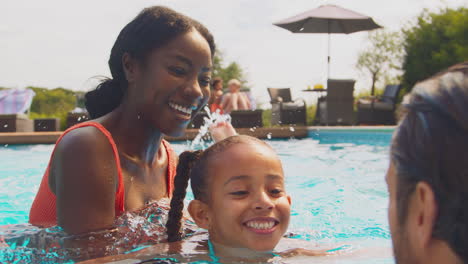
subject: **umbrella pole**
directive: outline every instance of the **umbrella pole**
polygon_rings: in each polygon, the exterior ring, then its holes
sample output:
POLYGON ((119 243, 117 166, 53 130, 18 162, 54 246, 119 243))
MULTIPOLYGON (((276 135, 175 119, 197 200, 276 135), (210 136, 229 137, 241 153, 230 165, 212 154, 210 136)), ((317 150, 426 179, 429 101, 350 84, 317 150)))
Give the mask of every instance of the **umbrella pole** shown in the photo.
POLYGON ((327 63, 328 67, 327 72, 327 80, 329 79, 330 73, 330 22, 331 21, 327 20, 328 34, 328 46, 327 63))
POLYGON ((328 62, 327 79, 328 79, 330 75, 330 32, 328 35, 328 54, 327 58, 328 62))

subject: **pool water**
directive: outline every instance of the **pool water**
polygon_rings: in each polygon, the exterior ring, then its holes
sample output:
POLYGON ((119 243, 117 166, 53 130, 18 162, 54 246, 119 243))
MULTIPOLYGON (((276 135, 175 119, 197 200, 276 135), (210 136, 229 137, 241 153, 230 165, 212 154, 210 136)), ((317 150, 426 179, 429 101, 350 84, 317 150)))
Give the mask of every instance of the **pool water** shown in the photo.
MULTIPOLYGON (((391 131, 376 132, 328 131, 312 131, 307 139, 268 140, 269 144, 277 151, 282 160, 286 176, 286 189, 292 197, 292 215, 289 230, 291 237, 313 241, 321 245, 350 245, 356 249, 374 248, 381 249, 389 249, 391 244, 387 218, 388 197, 384 176, 388 163, 389 144, 391 137, 391 131)), ((0 171, 0 225, 27 223, 29 211, 54 145, 20 145, 10 146, 0 146, 0 159, 2 163, 0 171)), ((388 253, 381 256, 374 254, 364 259, 342 258, 338 263, 394 263, 388 253)), ((172 144, 178 154, 187 148, 188 142, 177 142, 172 144)), ((321 259, 319 263, 328 263, 326 259, 321 259)), ((0 250, 0 263, 2 258, 0 250)), ((0 226, 0 236, 2 231, 0 226)))

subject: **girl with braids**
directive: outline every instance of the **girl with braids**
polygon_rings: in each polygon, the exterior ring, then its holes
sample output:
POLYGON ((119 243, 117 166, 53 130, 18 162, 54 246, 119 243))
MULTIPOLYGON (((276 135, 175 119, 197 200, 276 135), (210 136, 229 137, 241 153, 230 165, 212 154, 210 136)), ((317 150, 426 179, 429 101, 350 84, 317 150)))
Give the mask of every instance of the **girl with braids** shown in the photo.
MULTIPOLYGON (((248 263, 252 261, 259 263, 280 255, 284 257, 298 255, 316 256, 330 254, 323 250, 290 249, 276 254, 273 251, 287 230, 290 217, 291 198, 285 191, 283 168, 279 158, 270 146, 257 138, 241 135, 235 135, 218 142, 203 151, 184 152, 180 155, 169 217, 167 222, 168 244, 160 244, 129 254, 100 259, 97 263, 122 259, 147 259, 155 255, 160 257, 140 263, 157 263, 166 257, 174 257, 182 263, 187 263, 202 260, 212 263, 248 263), (184 200, 189 179, 195 200, 189 202, 188 211, 191 217, 198 226, 208 231, 208 240, 205 233, 199 233, 188 238, 181 233, 183 214, 184 200)), ((299 244, 303 246, 308 244, 303 241, 299 244)))
POLYGON ((229 248, 241 248, 264 252, 272 251, 276 245, 286 231, 289 223, 291 199, 284 189, 284 177, 281 162, 273 150, 264 142, 255 138, 246 136, 232 136, 214 145, 202 152, 185 152, 181 154, 175 182, 177 188, 171 201, 171 208, 167 225, 168 241, 173 242, 181 239, 180 230, 183 202, 188 180, 190 180, 194 198, 187 207, 192 218, 198 226, 208 230, 211 242, 217 251, 229 248))
POLYGON ((178 136, 183 134, 188 123, 207 102, 210 92, 212 64, 215 48, 213 37, 203 25, 192 19, 165 7, 156 6, 146 8, 124 27, 118 36, 111 51, 109 62, 112 78, 104 81, 94 90, 86 93, 86 107, 93 120, 70 128, 58 140, 30 212, 30 223, 43 227, 58 225, 69 234, 80 234, 112 227, 116 217, 127 211, 136 211, 146 206, 149 202, 172 196, 177 157, 168 142, 163 140, 164 135, 178 136))

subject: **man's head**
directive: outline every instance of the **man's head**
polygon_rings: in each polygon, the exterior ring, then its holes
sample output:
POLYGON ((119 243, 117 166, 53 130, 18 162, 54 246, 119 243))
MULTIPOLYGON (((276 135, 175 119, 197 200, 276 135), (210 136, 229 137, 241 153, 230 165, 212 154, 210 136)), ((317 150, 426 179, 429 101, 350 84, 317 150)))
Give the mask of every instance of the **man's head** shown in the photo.
POLYGON ((410 94, 406 96, 401 109, 402 117, 392 139, 391 154, 391 163, 386 178, 390 192, 389 219, 393 242, 395 256, 397 263, 449 263, 468 263, 468 98, 468 61, 454 66, 416 85, 410 94))

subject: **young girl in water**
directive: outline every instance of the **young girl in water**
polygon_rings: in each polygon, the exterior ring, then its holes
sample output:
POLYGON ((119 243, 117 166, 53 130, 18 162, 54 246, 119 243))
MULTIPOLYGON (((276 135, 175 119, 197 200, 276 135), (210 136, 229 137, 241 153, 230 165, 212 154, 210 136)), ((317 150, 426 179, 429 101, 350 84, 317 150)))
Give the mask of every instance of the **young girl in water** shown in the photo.
MULTIPOLYGON (((233 263, 239 261, 263 261, 277 256, 306 255, 310 256, 327 255, 326 251, 321 250, 317 251, 298 249, 274 253, 275 248, 287 230, 290 218, 291 198, 285 190, 284 173, 280 159, 269 145, 258 139, 250 136, 236 135, 223 140, 202 151, 184 152, 180 155, 171 207, 167 224, 168 241, 173 243, 156 245, 135 253, 107 258, 107 260, 113 260, 133 258, 143 259, 159 255, 183 253, 176 258, 183 262, 202 260, 225 263, 233 263), (198 226, 208 231, 208 236, 198 235, 180 241, 184 236, 181 231, 185 195, 189 179, 194 197, 187 208, 191 217, 198 226)), ((301 246, 308 242, 302 241, 301 246)))

